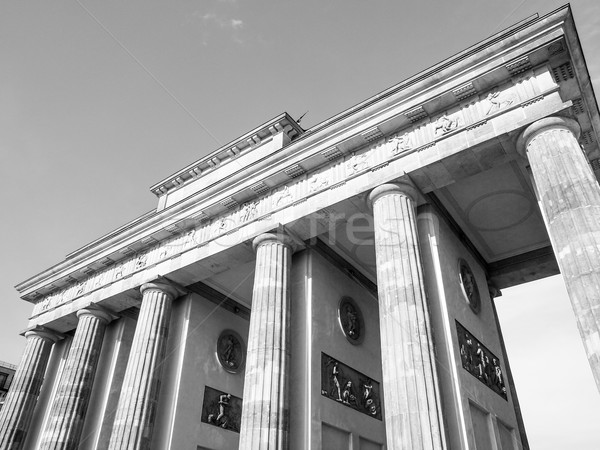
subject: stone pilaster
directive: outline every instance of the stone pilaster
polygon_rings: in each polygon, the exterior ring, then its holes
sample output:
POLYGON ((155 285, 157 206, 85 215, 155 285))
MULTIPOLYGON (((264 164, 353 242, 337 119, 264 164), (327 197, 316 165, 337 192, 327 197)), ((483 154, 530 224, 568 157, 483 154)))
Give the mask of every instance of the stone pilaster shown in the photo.
POLYGON ((27 343, 20 363, 15 374, 3 407, 0 411, 0 450, 18 450, 22 449, 36 405, 42 384, 52 346, 59 339, 57 335, 41 327, 25 332, 27 343))
POLYGON ((106 326, 112 319, 112 315, 97 307, 91 306, 77 312, 78 323, 54 400, 50 412, 50 416, 42 436, 40 450, 74 450, 79 447, 79 443, 92 388, 98 361, 102 346, 106 326))
POLYGON ((557 117, 548 117, 532 124, 521 135, 517 143, 519 152, 528 158, 537 193, 545 218, 552 245, 569 295, 586 352, 599 390, 600 386, 600 188, 586 157, 577 140, 580 130, 578 123, 572 119, 557 117))
POLYGON ((291 258, 293 252, 292 241, 284 235, 264 234, 255 238, 253 245, 256 252, 256 263, 246 363, 240 443, 239 448, 245 450, 282 450, 288 448, 289 420, 290 310, 290 280, 291 258))
POLYGON ((441 449, 445 448, 439 396, 428 309, 425 296, 420 254, 418 245, 415 206, 416 193, 413 187, 405 184, 385 184, 374 189, 368 197, 373 208, 382 358, 384 402, 387 446, 388 450, 407 449, 441 449))
POLYGON ((109 446, 109 450, 144 450, 150 448, 153 428, 160 387, 162 369, 168 334, 172 306, 172 302, 179 294, 176 288, 166 283, 155 282, 142 285, 140 289, 143 296, 141 308, 121 391, 114 422, 109 446))

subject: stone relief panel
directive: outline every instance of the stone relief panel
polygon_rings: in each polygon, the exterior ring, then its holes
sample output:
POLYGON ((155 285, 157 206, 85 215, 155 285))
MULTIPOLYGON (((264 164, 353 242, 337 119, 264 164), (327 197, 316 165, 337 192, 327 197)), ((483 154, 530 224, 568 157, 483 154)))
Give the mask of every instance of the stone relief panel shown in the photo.
POLYGON ((380 400, 380 383, 374 380, 358 371, 323 353, 321 353, 321 395, 378 420, 382 420, 382 414, 380 400))
POLYGON ((448 115, 445 113, 438 117, 434 123, 434 136, 441 136, 453 131, 463 125, 460 117, 456 114, 448 115))
POLYGON ((350 297, 341 297, 338 307, 338 319, 341 328, 348 341, 354 345, 360 344, 364 338, 365 328, 363 315, 361 310, 354 300, 350 297))
POLYGON ((241 424, 242 403, 242 399, 225 392, 205 386, 201 417, 201 422, 222 428, 223 429, 239 433, 241 424))
POLYGON ((480 292, 474 275, 469 265, 464 259, 460 258, 458 262, 458 278, 462 293, 467 303, 475 314, 479 314, 481 307, 481 301, 480 292))
POLYGON ((496 356, 457 321, 456 326, 462 366, 464 369, 504 399, 507 400, 507 393, 504 376, 499 358, 496 356))
POLYGON ((346 176, 352 176, 366 170, 370 167, 369 152, 356 153, 353 153, 346 161, 346 176))
POLYGON ((243 369, 245 360, 246 350, 244 342, 239 334, 232 330, 224 330, 220 335, 217 341, 216 350, 218 361, 225 370, 232 373, 238 373, 243 369))
POLYGON ((412 129, 411 132, 407 131, 402 134, 395 135, 387 141, 390 145, 389 147, 393 155, 397 155, 413 148, 413 144, 412 129))

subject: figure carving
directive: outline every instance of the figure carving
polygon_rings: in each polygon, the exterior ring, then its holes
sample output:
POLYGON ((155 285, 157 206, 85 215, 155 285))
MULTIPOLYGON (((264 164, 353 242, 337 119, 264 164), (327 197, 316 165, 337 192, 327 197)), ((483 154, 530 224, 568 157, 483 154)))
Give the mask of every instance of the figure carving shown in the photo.
POLYGON ((498 358, 494 355, 482 344, 478 341, 457 322, 456 323, 462 367, 488 387, 507 400, 507 391, 504 382, 503 375, 498 358))
POLYGON ((349 159, 347 163, 348 175, 352 175, 368 168, 368 153, 363 153, 359 155, 354 155, 349 159))
POLYGON ((222 332, 217 341, 217 353, 218 359, 221 364, 227 371, 235 373, 239 371, 243 364, 245 350, 240 337, 236 335, 236 333, 230 330, 222 332))
POLYGON ((321 362, 321 394, 326 397, 348 407, 377 419, 382 420, 379 402, 379 396, 380 390, 379 383, 373 382, 371 378, 366 376, 352 368, 322 353, 321 362))
POLYGON ((274 206, 278 206, 290 203, 293 199, 293 197, 290 191, 288 186, 286 185, 281 189, 275 192, 274 195, 274 206))
POLYGON ((259 201, 253 201, 243 204, 241 209, 240 220, 242 222, 246 222, 251 220, 255 218, 258 214, 258 209, 259 201))
POLYGON ((309 190, 310 192, 314 192, 329 185, 329 178, 328 178, 326 173, 320 173, 315 175, 310 179, 309 190))
POLYGON ((434 134, 437 135, 440 131, 442 135, 447 133, 459 127, 459 117, 454 118, 450 118, 445 114, 444 114, 438 118, 435 124, 434 134))
POLYGON ((489 104, 488 110, 484 115, 489 115, 494 112, 506 107, 514 103, 515 99, 514 94, 502 92, 497 90, 491 92, 487 95, 486 100, 489 104))
POLYGON ((229 417, 227 413, 229 408, 231 398, 231 394, 224 394, 219 396, 218 407, 218 414, 209 414, 208 418, 208 422, 214 424, 223 428, 228 428, 229 421, 229 417))
POLYGON ((392 144, 391 149, 392 153, 396 155, 406 150, 410 150, 412 147, 412 145, 410 136, 407 131, 404 135, 393 137, 387 141, 392 144))

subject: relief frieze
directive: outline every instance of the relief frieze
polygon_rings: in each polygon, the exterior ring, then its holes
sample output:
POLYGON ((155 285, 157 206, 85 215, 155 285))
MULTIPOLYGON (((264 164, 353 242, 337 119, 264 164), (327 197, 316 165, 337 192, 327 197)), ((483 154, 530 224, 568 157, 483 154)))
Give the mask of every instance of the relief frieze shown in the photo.
POLYGON ((262 191, 257 199, 242 204, 216 218, 210 219, 202 212, 195 213, 199 220, 193 228, 173 235, 148 249, 134 252, 120 253, 125 257, 113 265, 89 274, 88 278, 41 297, 32 311, 35 316, 116 282, 148 267, 183 253, 232 232, 250 222, 270 218, 275 209, 292 208, 308 196, 338 186, 343 186, 347 180, 372 168, 373 164, 379 167, 391 158, 396 158, 413 151, 421 151, 434 145, 439 140, 451 135, 456 131, 471 127, 515 107, 522 106, 533 97, 542 98, 533 70, 517 75, 511 82, 487 92, 472 96, 458 108, 431 119, 422 115, 406 129, 400 130, 382 141, 368 145, 364 149, 352 153, 344 159, 301 177, 286 185, 266 192, 262 191))
POLYGON ((368 376, 321 352, 321 395, 330 399, 364 414, 379 420, 382 420, 380 383, 374 380, 368 376))

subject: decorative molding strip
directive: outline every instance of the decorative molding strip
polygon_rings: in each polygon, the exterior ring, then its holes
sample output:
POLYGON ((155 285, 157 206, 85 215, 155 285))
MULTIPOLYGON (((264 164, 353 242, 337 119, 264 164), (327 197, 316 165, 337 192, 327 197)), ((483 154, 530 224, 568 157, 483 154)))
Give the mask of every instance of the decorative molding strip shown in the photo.
POLYGON ((578 98, 573 100, 573 104, 571 108, 574 114, 577 115, 583 114, 585 111, 585 106, 582 98, 578 98))
POLYGON ((128 257, 129 256, 133 255, 135 252, 135 250, 129 247, 125 247, 121 249, 118 252, 128 257))
POLYGON ((103 266, 108 267, 114 264, 115 262, 115 261, 107 257, 104 257, 100 262, 103 266))
POLYGON ((295 178, 302 175, 306 173, 306 170, 298 164, 295 164, 291 166, 285 169, 284 168, 284 172, 288 177, 292 178, 295 178))
POLYGON ((231 210, 236 208, 240 205, 239 204, 236 200, 231 197, 227 197, 219 202, 221 205, 231 210))
POLYGON ((384 137, 383 133, 381 131, 378 127, 374 127, 366 131, 360 134, 368 143, 374 142, 384 137))
POLYGON ((404 113, 409 120, 413 123, 417 122, 424 118, 428 116, 427 112, 424 110, 422 106, 418 106, 408 110, 404 113))
POLYGON ((270 189, 264 182, 261 181, 251 186, 250 188, 255 194, 260 195, 266 192, 270 189))
POLYGON ((151 235, 140 240, 141 243, 145 246, 150 246, 156 244, 158 241, 153 237, 151 235))
POLYGON ((512 76, 519 74, 528 70, 532 68, 532 66, 528 56, 521 57, 510 62, 505 65, 506 69, 509 71, 512 76))
POLYGON ((561 81, 566 81, 573 78, 575 76, 571 62, 570 61, 560 65, 557 67, 552 68, 553 77, 556 83, 558 83, 561 81))
POLYGON ((339 158, 343 156, 343 154, 339 149, 337 146, 335 146, 321 152, 321 155, 327 159, 327 160, 332 161, 339 158))
POLYGON ((453 94, 454 94, 458 101, 461 101, 476 94, 477 94, 477 92, 474 87, 472 83, 473 82, 468 82, 459 87, 452 90, 453 94))
MULTIPOLYGON (((594 134, 592 130, 588 130, 581 133, 580 142, 585 146, 590 145, 595 141, 594 134)), ((594 160, 597 161, 599 160, 594 160)))

